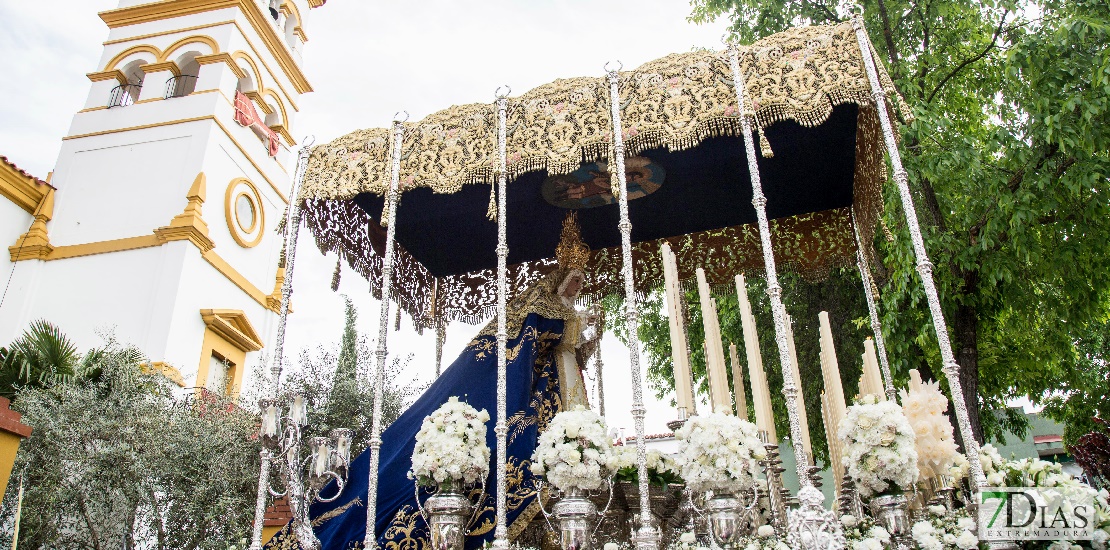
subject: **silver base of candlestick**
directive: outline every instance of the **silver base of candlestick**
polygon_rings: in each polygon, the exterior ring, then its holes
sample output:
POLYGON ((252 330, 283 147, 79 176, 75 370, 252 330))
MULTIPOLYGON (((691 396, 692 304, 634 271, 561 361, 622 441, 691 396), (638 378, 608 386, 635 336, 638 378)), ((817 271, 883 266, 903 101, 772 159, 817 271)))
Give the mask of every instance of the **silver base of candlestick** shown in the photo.
POLYGON ((563 492, 565 496, 556 503, 552 510, 552 516, 559 531, 559 542, 562 550, 589 550, 598 512, 596 505, 588 498, 585 492, 577 489, 571 489, 563 492))
POLYGON ((467 523, 473 506, 467 497, 459 493, 450 492, 430 496, 424 504, 424 509, 427 515, 426 520, 429 527, 431 548, 435 550, 462 550, 464 546, 467 523))
POLYGON ((902 494, 881 494, 872 498, 869 504, 872 515, 880 525, 884 527, 891 537, 891 547, 900 550, 907 550, 911 549, 910 538, 910 531, 911 523, 907 511, 908 498, 902 494))
POLYGON ((770 517, 770 525, 780 534, 785 533, 788 525, 787 508, 789 493, 784 486, 781 475, 786 470, 782 466, 778 445, 766 442, 765 447, 766 458, 759 463, 767 482, 767 488, 770 517))

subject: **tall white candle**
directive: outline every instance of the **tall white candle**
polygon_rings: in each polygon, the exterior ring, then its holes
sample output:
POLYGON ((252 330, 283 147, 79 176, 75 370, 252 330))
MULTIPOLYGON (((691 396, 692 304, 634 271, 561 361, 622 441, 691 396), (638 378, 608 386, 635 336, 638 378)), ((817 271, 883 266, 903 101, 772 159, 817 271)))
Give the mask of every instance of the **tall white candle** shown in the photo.
POLYGON ((712 405, 715 412, 724 412, 733 410, 728 385, 723 346, 721 339, 719 322, 715 302, 711 294, 704 270, 700 266, 696 272, 698 283, 704 329, 705 333, 707 369, 710 385, 712 405))
POLYGON ((669 321, 673 371, 676 391, 676 403, 680 410, 685 409, 686 416, 694 416, 696 412, 688 350, 683 327, 683 299, 678 277, 676 258, 668 243, 664 243, 661 248, 664 270, 665 296, 669 321))
POLYGON ((733 392, 736 411, 736 415, 742 419, 747 420, 748 415, 745 391, 743 380, 743 365, 739 362, 738 350, 735 343, 730 343, 729 351, 730 351, 731 368, 733 376, 733 392))
POLYGON ((844 466, 841 462, 841 441, 838 436, 838 431, 840 423, 846 415, 846 404, 839 367, 834 345, 828 312, 822 311, 819 315, 820 341, 820 357, 825 390, 822 395, 824 420, 832 468, 838 493, 845 472, 844 466))
POLYGON ((742 274, 736 276, 735 280, 740 308, 746 355, 748 361, 749 375, 753 396, 753 407, 755 411, 757 429, 766 432, 770 442, 777 442, 778 438, 775 429, 769 389, 763 365, 756 326, 746 288, 745 278, 742 274))
POLYGON ((867 338, 864 343, 863 363, 864 367, 862 376, 865 381, 866 389, 866 393, 863 389, 864 384, 861 384, 861 394, 871 394, 876 396, 880 401, 885 400, 885 393, 883 390, 883 384, 873 341, 871 338, 867 338))
POLYGON ((808 417, 805 407, 805 402, 795 344, 795 339, 792 318, 787 314, 787 331, 789 339, 789 353, 791 360, 790 366, 797 390, 798 416, 799 423, 801 427, 802 439, 802 444, 808 458, 812 461, 813 459, 811 440, 808 423, 808 417))

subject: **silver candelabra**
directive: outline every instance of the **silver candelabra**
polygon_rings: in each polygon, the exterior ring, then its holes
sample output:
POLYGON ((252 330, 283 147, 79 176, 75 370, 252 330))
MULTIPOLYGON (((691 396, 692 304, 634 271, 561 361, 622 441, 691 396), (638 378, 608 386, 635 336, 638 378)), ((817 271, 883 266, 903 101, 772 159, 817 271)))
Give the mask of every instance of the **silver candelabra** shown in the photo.
POLYGON ((278 398, 267 398, 260 401, 262 420, 260 434, 263 445, 275 458, 272 464, 285 487, 285 491, 268 490, 276 498, 286 497, 293 517, 293 531, 303 550, 319 550, 322 546, 313 531, 308 508, 314 502, 330 502, 338 498, 346 484, 351 451, 352 433, 350 429, 332 429, 328 437, 312 437, 308 442, 307 456, 304 450, 304 430, 308 424, 306 398, 300 394, 294 393, 278 398), (331 496, 322 496, 322 491, 334 480, 336 488, 331 496))

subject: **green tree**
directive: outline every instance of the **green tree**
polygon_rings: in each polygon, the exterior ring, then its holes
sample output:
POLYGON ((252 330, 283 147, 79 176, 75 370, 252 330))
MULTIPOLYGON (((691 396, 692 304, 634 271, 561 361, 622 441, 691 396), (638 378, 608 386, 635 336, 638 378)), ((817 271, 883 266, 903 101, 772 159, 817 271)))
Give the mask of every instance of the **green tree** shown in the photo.
MULTIPOLYGON (((1028 395, 1038 402, 1049 399, 1074 366, 1077 347, 1106 315, 1109 270, 1110 206, 1110 124, 1110 6, 1099 0, 862 0, 867 30, 913 112, 913 122, 903 125, 901 149, 931 256, 960 371, 960 379, 977 439, 1000 437, 1003 428, 1022 430, 1021 418, 984 412, 1004 410, 1007 399, 1028 395)), ((881 264, 875 269, 883 286, 882 309, 890 357, 898 379, 912 367, 942 379, 938 351, 896 191, 887 188, 885 221, 896 237, 892 242, 876 239, 881 264)), ((836 2, 817 0, 693 0, 691 20, 702 22, 728 16, 738 37, 749 41, 796 25, 840 21, 843 15, 836 2)), ((1088 385, 1078 392, 1102 391, 1088 385)))
POLYGON ((21 336, 6 347, 0 347, 0 395, 14 401, 20 391, 30 388, 52 387, 57 384, 73 380, 82 370, 82 357, 77 348, 58 327, 44 320, 36 320, 31 323, 26 331, 21 336))
MULTIPOLYGON (((352 447, 356 454, 369 445, 374 394, 371 382, 376 359, 367 338, 357 332, 357 311, 349 298, 344 297, 346 301, 345 324, 338 349, 319 346, 313 351, 305 350, 300 354, 298 369, 283 380, 283 391, 301 392, 309 401, 309 433, 305 436, 326 435, 333 428, 350 428, 353 433, 352 447)), ((411 355, 395 358, 385 367, 382 399, 382 430, 392 423, 423 388, 400 381, 401 373, 412 359, 411 355)))
MULTIPOLYGON (((136 350, 111 343, 93 354, 89 364, 101 374, 97 378, 68 380, 46 388, 24 388, 16 405, 34 432, 21 446, 15 470, 25 474, 20 544, 29 548, 126 549, 142 548, 223 550, 250 532, 258 468, 257 416, 211 394, 201 401, 175 398, 173 385, 160 374, 143 374, 136 350)), ((9 494, 5 515, 10 519, 15 495, 9 494)), ((19 490, 14 482, 9 492, 19 490)))

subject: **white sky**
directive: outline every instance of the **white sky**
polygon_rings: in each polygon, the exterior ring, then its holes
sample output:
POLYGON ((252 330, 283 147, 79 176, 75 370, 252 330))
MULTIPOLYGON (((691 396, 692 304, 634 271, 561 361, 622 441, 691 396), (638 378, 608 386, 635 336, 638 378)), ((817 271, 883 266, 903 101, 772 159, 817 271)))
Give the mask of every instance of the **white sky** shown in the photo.
MULTIPOLYGON (((308 16, 304 68, 316 91, 299 100, 302 110, 292 127, 296 138, 314 134, 320 144, 362 127, 387 127, 396 111, 408 110, 414 121, 453 104, 492 101, 495 88, 508 83, 517 94, 557 78, 603 75, 603 65, 609 60, 621 60, 626 68, 693 47, 719 47, 724 23, 698 26, 685 22, 690 8, 684 0, 525 0, 368 2, 364 0, 332 0, 308 16)), ((73 114, 81 108, 91 85, 84 74, 95 71, 108 30, 96 13, 117 6, 116 0, 41 0, 37 2, 0 2, 0 58, 5 59, 5 78, 0 79, 0 154, 41 178, 51 170, 73 114)), ((329 289, 335 258, 320 255, 308 231, 301 231, 295 275, 294 304, 287 340, 291 356, 319 344, 332 345, 339 339, 343 322, 343 300, 329 289)), ((608 424, 633 433, 628 350, 609 334, 603 345, 608 424)), ((406 378, 427 382, 434 376, 434 332, 416 335, 406 320, 400 333, 390 331, 390 351, 415 354, 406 378)), ((360 331, 376 335, 379 305, 369 297, 367 283, 345 267, 340 291, 353 297, 360 311, 360 331)), ((666 431, 665 422, 676 416, 670 407, 651 398, 652 390, 645 388, 648 434, 666 431)), ((446 367, 478 329, 457 323, 450 326, 443 360, 446 367)))

